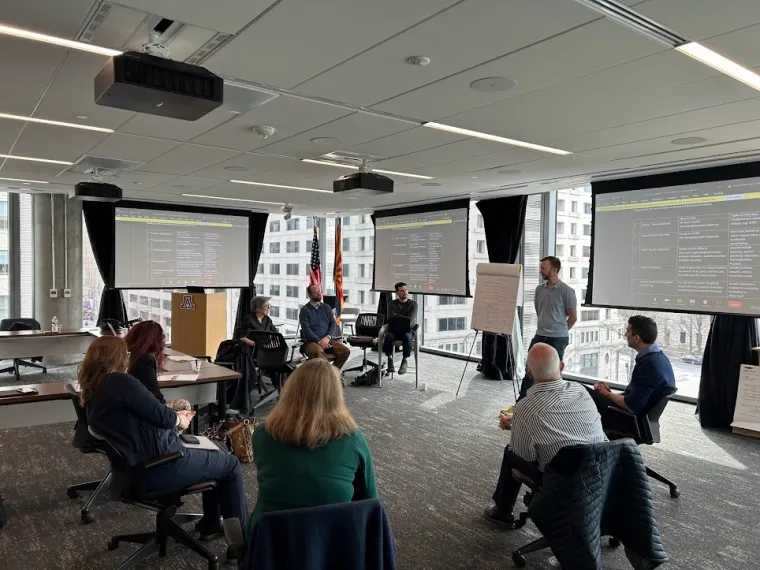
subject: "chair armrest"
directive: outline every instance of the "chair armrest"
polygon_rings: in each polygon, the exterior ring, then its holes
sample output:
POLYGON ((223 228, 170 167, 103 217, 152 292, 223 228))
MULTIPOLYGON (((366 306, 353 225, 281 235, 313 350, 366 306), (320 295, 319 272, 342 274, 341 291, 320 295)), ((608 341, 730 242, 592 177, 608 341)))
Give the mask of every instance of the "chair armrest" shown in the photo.
POLYGON ((205 360, 210 363, 212 362, 212 358, 210 356, 206 355, 201 355, 203 356, 192 356, 195 358, 199 360, 205 360))
POLYGON ((181 451, 176 451, 147 461, 139 465, 137 469, 146 470, 155 468, 166 464, 175 461, 184 457, 184 453, 181 451))
POLYGON ((609 411, 633 418, 637 418, 637 417, 634 413, 629 410, 624 409, 614 405, 611 405, 607 407, 607 411, 609 411))
POLYGON ((228 547, 228 556, 230 556, 236 560, 241 561, 245 552, 245 539, 241 522, 238 518, 229 518, 223 520, 223 528, 225 537, 228 547))

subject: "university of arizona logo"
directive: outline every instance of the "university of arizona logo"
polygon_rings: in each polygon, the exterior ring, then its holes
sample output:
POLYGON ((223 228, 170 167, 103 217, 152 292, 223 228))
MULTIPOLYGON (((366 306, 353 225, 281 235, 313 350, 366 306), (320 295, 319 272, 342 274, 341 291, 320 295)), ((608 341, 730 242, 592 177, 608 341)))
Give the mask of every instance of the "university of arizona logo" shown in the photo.
POLYGON ((183 298, 180 309, 191 310, 195 310, 195 304, 193 303, 193 299, 192 295, 184 295, 183 298))

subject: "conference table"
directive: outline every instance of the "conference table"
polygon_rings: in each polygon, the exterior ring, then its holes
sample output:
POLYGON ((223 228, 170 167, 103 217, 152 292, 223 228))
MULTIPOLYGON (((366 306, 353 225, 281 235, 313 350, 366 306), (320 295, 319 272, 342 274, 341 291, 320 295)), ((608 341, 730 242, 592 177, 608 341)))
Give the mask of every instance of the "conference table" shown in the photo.
POLYGON ((0 360, 51 356, 71 354, 84 354, 92 342, 100 333, 86 329, 66 329, 58 332, 34 330, 0 331, 0 360))
MULTIPOLYGON (((12 388, 33 388, 37 392, 32 394, 15 394, 10 396, 0 397, 0 429, 4 429, 76 421, 76 416, 70 396, 66 389, 67 384, 77 382, 74 376, 69 380, 61 382, 52 382, 22 385, 12 384, 12 388)), ((216 364, 200 359, 197 379, 160 381, 159 386, 167 400, 186 399, 193 405, 201 406, 217 402, 217 382, 239 379, 242 374, 216 364)), ((187 356, 179 352, 168 348, 164 350, 168 356, 187 356)), ((92 339, 98 334, 94 332, 92 339)), ((66 352, 72 354, 77 351, 66 352)))

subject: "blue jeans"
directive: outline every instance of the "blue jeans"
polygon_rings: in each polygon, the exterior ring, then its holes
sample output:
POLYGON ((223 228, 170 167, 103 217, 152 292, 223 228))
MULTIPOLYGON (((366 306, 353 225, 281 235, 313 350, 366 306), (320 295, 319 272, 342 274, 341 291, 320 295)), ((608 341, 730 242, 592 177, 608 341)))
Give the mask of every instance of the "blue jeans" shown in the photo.
MULTIPOLYGON (((388 356, 392 356, 393 352, 394 344, 396 340, 395 336, 390 332, 386 332, 384 337, 383 352, 388 356)), ((411 355, 412 345, 412 332, 403 334, 400 340, 402 341, 403 357, 407 358, 411 355)))
MULTIPOLYGON (((540 335, 535 335, 532 339, 528 350, 538 343, 545 343, 555 348, 559 356, 560 360, 563 360, 565 350, 569 342, 569 337, 548 337, 540 335)), ((534 383, 534 381, 526 375, 523 379, 521 383, 520 398, 524 397, 528 390, 534 383)))
POLYGON ((220 514, 223 518, 238 518, 243 525, 247 519, 248 513, 241 469, 238 459, 233 455, 221 452, 193 449, 185 449, 183 458, 149 471, 146 483, 146 491, 150 493, 181 488, 206 481, 216 481, 216 488, 203 493, 202 501, 203 507, 203 520, 210 530, 218 530, 218 522, 220 514))

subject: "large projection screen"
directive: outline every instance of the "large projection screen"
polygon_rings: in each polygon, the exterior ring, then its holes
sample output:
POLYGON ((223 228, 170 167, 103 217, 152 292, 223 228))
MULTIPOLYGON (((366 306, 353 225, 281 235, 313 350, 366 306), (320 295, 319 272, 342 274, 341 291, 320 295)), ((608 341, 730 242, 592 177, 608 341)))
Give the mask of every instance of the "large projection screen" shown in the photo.
POLYGON ((393 291, 396 282, 406 282, 411 293, 456 296, 469 296, 468 263, 468 235, 469 201, 458 201, 422 207, 375 212, 375 237, 374 290, 393 291))
POLYGON ((683 311, 695 313, 760 315, 760 172, 755 168, 756 177, 713 180, 707 178, 700 182, 612 192, 594 192, 592 267, 590 275, 590 305, 665 311, 683 311))
POLYGON ((115 214, 115 287, 143 289, 154 288, 177 288, 189 286, 197 286, 214 288, 247 287, 249 283, 249 218, 244 215, 227 215, 181 211, 158 210, 117 206, 115 214))

